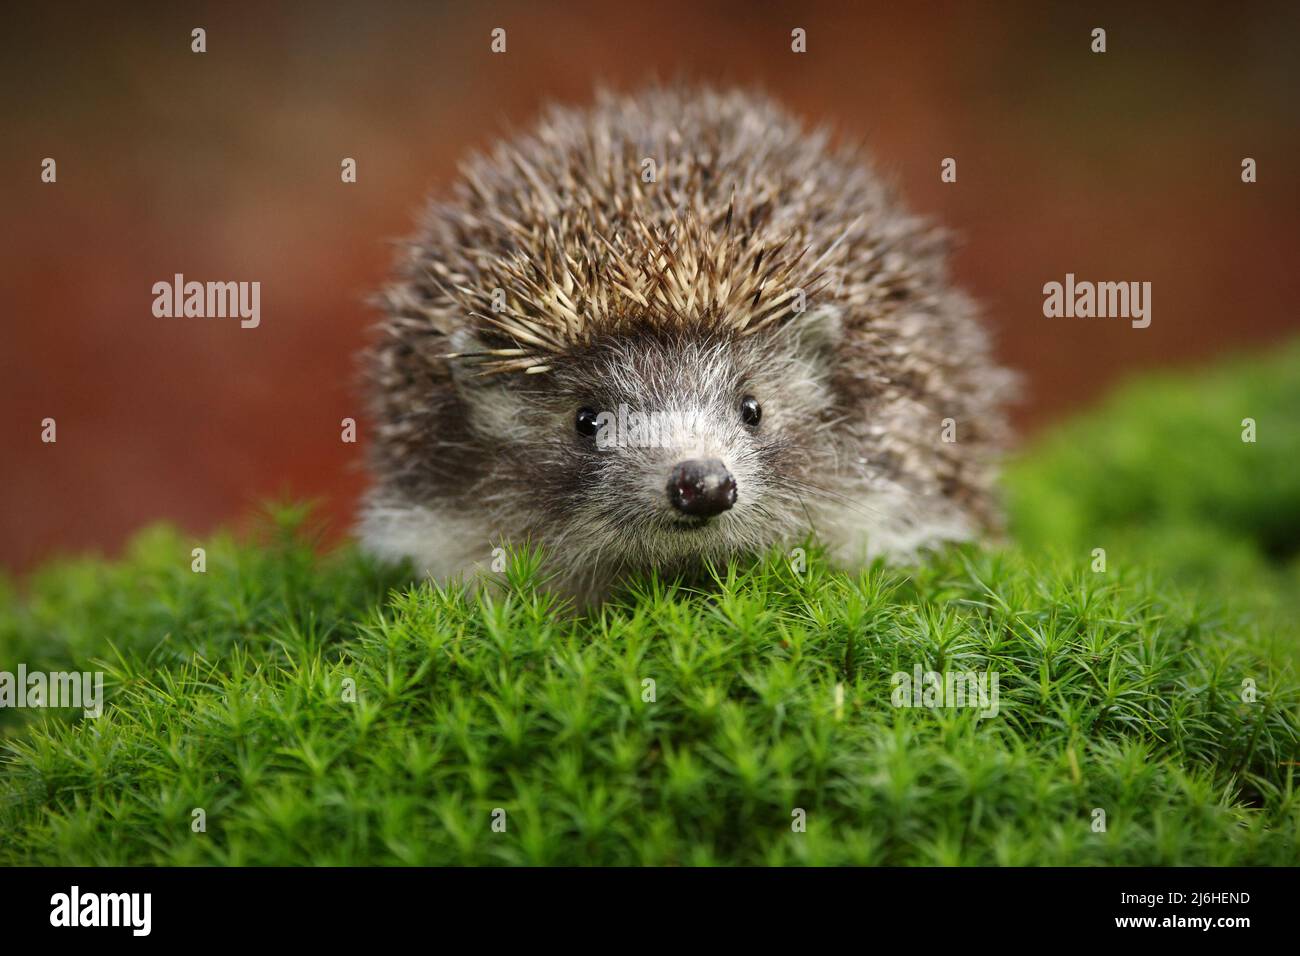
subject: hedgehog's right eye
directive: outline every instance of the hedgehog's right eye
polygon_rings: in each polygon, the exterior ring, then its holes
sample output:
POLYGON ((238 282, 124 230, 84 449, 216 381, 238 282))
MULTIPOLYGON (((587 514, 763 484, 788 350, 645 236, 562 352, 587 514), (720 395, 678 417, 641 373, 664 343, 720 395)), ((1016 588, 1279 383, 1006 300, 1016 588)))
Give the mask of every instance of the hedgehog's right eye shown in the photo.
POLYGON ((575 419, 575 428, 580 434, 590 437, 595 436, 598 430, 598 417, 597 412, 589 408, 583 407, 577 411, 575 419))

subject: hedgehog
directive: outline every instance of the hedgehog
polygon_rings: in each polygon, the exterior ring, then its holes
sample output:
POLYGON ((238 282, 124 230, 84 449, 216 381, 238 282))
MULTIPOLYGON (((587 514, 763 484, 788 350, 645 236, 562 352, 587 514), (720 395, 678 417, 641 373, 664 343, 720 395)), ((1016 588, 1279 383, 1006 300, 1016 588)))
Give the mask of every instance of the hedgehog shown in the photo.
POLYGON ((875 560, 912 561, 930 548, 998 533, 995 468, 1008 431, 1003 409, 1014 379, 996 363, 975 306, 947 277, 947 233, 907 212, 857 147, 834 145, 826 128, 810 129, 763 93, 657 86, 632 95, 603 92, 588 108, 549 107, 535 126, 468 160, 450 198, 432 200, 379 301, 384 315, 366 364, 374 430, 370 453, 375 482, 363 501, 359 531, 364 547, 381 558, 407 561, 439 582, 478 578, 505 541, 541 546, 549 587, 584 605, 602 601, 623 577, 643 572, 682 574, 815 538, 830 560, 847 568, 875 560))

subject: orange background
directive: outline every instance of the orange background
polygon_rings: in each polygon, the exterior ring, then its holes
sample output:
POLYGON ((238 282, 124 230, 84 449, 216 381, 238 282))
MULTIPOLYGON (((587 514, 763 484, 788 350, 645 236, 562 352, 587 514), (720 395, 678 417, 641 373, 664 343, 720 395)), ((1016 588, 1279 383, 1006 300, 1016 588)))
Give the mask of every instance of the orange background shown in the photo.
POLYGON ((1090 400, 1130 370, 1210 359, 1295 333, 1300 292, 1296 105, 1300 19, 1294 5, 1115 7, 1020 5, 620 4, 538 3, 360 4, 27 6, 6 14, 0 57, 4 149, 0 151, 0 488, 0 565, 22 569, 55 552, 115 549, 134 528, 161 517, 197 532, 241 518, 256 500, 282 492, 323 497, 336 529, 345 531, 364 481, 359 446, 340 442, 340 418, 361 415, 355 357, 375 316, 364 300, 387 276, 394 240, 409 233, 418 201, 452 179, 460 155, 529 120, 543 100, 586 101, 598 81, 629 88, 654 76, 760 84, 797 112, 864 141, 913 206, 957 232, 956 277, 984 303, 1004 360, 1027 373, 1027 394, 1015 417, 1025 433, 1090 400), (1152 281, 1153 326, 1135 331, 1123 320, 1044 319, 1041 286, 1069 272, 1081 279, 1152 281), (235 320, 153 318, 151 286, 179 271, 189 279, 261 281, 262 327, 243 331, 235 320), (358 159, 359 183, 340 183, 342 157, 358 159), (958 183, 940 183, 939 161, 958 158, 958 183), (1108 29, 1108 53, 1089 52, 1092 27, 1108 29), (1240 182, 1242 157, 1258 159, 1259 183, 1240 182), (208 53, 190 53, 190 29, 207 28, 208 53), (807 29, 809 53, 790 53, 790 30, 807 29), (507 28, 508 53, 489 52, 489 32, 507 28), (40 183, 40 161, 58 160, 58 184, 40 183), (41 444, 40 421, 58 420, 58 444, 41 444))

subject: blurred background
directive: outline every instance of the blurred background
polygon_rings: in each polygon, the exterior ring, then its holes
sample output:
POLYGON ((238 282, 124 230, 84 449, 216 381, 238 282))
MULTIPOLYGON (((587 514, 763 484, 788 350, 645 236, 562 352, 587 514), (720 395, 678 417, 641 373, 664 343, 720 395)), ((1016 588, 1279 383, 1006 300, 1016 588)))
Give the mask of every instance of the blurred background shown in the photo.
POLYGON ((1025 400, 1014 410, 1021 435, 1030 436, 1139 370, 1204 362, 1282 342, 1300 330, 1300 194, 1297 178, 1300 6, 1118 5, 718 3, 404 3, 27 5, 7 11, 0 41, 0 222, 0 567, 21 571, 58 552, 115 551, 135 528, 165 518, 199 535, 218 524, 237 524, 258 500, 280 494, 321 498, 337 534, 346 532, 365 481, 360 446, 340 442, 340 419, 363 416, 355 357, 376 317, 365 298, 381 285, 422 199, 450 183, 462 155, 527 122, 545 100, 586 102, 599 82, 626 89, 656 77, 760 85, 802 115, 867 143, 880 169, 897 181, 910 205, 956 232, 955 277, 983 303, 1003 360, 1026 374, 1025 400), (1080 279, 1152 282, 1153 325, 1138 331, 1122 320, 1044 319, 1042 286, 1070 272, 1080 279), (188 279, 261 281, 261 327, 244 331, 235 320, 155 319, 151 286, 180 272, 188 279), (958 183, 940 183, 939 162, 957 158, 958 183), (357 159, 358 182, 340 183, 341 158, 357 159), (507 29, 507 54, 489 52, 492 28, 507 29), (40 182, 42 158, 57 159, 58 184, 40 182), (1108 53, 1090 52, 1090 30, 1106 28, 1108 53), (1242 158, 1258 160, 1258 183, 1241 183, 1242 158), (58 443, 41 443, 41 419, 57 419, 58 443), (792 28, 807 30, 808 53, 790 52, 792 28), (207 29, 207 53, 190 52, 192 28, 207 29))

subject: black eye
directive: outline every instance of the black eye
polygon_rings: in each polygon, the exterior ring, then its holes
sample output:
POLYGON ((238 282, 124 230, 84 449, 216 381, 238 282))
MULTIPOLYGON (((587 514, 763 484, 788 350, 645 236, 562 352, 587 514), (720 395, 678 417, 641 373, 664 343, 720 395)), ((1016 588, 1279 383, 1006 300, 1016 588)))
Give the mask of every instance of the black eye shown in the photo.
POLYGON ((752 427, 758 425, 762 416, 762 410, 760 405, 756 399, 752 396, 745 396, 742 400, 740 406, 741 417, 744 423, 752 427))
POLYGON ((584 407, 579 409, 576 414, 575 421, 575 428, 581 434, 589 437, 595 436, 598 430, 597 412, 589 408, 584 407))

